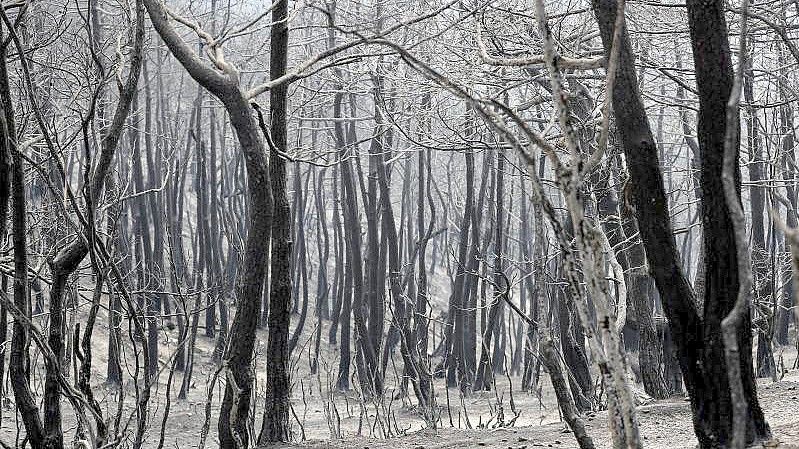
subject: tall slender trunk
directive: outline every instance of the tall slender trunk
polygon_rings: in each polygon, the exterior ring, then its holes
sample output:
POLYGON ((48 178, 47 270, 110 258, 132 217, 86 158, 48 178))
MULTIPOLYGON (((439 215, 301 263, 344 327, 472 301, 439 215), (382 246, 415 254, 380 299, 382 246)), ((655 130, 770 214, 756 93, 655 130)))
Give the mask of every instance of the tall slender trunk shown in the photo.
POLYGON ((301 294, 302 304, 297 324, 289 340, 289 353, 293 352, 297 346, 306 322, 309 304, 308 261, 308 251, 305 230, 305 214, 308 196, 303 193, 308 191, 308 183, 312 174, 308 171, 304 188, 302 183, 300 166, 299 162, 295 162, 294 175, 294 186, 295 222, 296 254, 293 264, 295 281, 292 295, 295 299, 295 308, 301 294))
POLYGON ((493 297, 490 305, 482 340, 481 355, 474 387, 475 391, 484 390, 490 390, 493 383, 493 377, 494 365, 491 360, 490 353, 492 338, 497 346, 500 344, 498 331, 502 325, 505 296, 509 295, 510 286, 504 274, 503 248, 504 244, 504 164, 505 160, 503 154, 496 152, 497 162, 494 181, 495 192, 494 197, 494 206, 495 218, 493 224, 493 231, 494 263, 492 267, 493 273, 493 297))
POLYGON ((342 229, 340 205, 340 196, 339 189, 341 184, 338 165, 333 167, 333 175, 331 181, 333 193, 332 225, 333 229, 334 261, 335 270, 334 272, 331 302, 332 300, 331 323, 328 335, 328 340, 331 345, 336 344, 337 340, 336 336, 340 322, 342 303, 344 279, 346 275, 344 268, 347 255, 345 247, 345 240, 342 234, 342 229))
MULTIPOLYGON (((18 314, 27 319, 31 318, 31 308, 28 293, 28 262, 26 232, 26 211, 25 184, 22 160, 17 149, 16 129, 7 68, 7 49, 4 45, 0 57, 0 101, 2 105, 2 148, 6 161, 8 173, 3 182, 10 184, 12 219, 12 241, 14 250, 13 309, 16 313, 13 321, 9 363, 9 377, 17 408, 25 427, 26 435, 33 447, 56 447, 56 441, 50 443, 39 414, 37 402, 30 387, 29 329, 18 314)), ((63 437, 59 442, 63 448, 63 437)))
MULTIPOLYGON (((270 362, 266 382, 266 403, 263 422, 258 440, 260 445, 270 442, 288 441, 290 436, 289 418, 291 385, 289 368, 291 351, 289 344, 289 331, 292 295, 290 258, 292 254, 291 213, 287 192, 285 159, 278 152, 286 153, 288 142, 287 115, 288 85, 280 85, 270 91, 270 130, 272 138, 270 162, 270 175, 274 209, 272 228, 271 276, 267 352, 266 356, 270 362)), ((275 4, 272 14, 273 23, 270 35, 270 79, 276 79, 285 75, 288 55, 288 0, 284 0, 275 4)))
POLYGON ((470 235, 470 228, 474 211, 474 153, 468 149, 465 153, 466 175, 465 198, 459 236, 458 261, 456 266, 454 287, 450 296, 449 313, 453 329, 447 329, 447 335, 451 335, 451 342, 446 341, 445 356, 447 363, 448 379, 455 380, 455 370, 457 370, 457 381, 463 392, 471 389, 471 378, 465 364, 466 313, 469 293, 467 289, 467 272, 470 235))
MULTIPOLYGON (((138 288, 143 291, 150 290, 151 277, 155 270, 153 266, 153 245, 150 239, 150 227, 147 208, 148 198, 144 195, 140 195, 131 204, 134 226, 135 252, 137 256, 136 265, 138 288)), ((158 321, 155 316, 157 312, 157 296, 151 292, 140 293, 139 305, 143 323, 147 323, 147 331, 146 342, 149 353, 149 363, 146 368, 151 376, 158 370, 158 321)), ((136 193, 141 193, 145 191, 143 170, 140 131, 133 126, 130 130, 130 141, 132 164, 132 178, 136 193)), ((134 112, 131 118, 135 123, 139 120, 138 107, 138 95, 133 100, 132 107, 134 112)))
MULTIPOLYGON (((365 304, 365 295, 363 287, 363 271, 361 228, 361 224, 358 212, 357 188, 351 162, 347 159, 340 164, 345 201, 343 205, 344 213, 345 237, 348 244, 348 255, 350 263, 351 280, 353 288, 352 305, 352 320, 355 326, 356 340, 359 349, 356 353, 356 366, 358 370, 358 375, 364 394, 370 395, 381 394, 383 384, 375 348, 370 338, 365 318, 367 311, 365 304)), ((356 142, 357 138, 354 134, 353 124, 349 124, 346 138, 342 135, 337 137, 337 142, 356 142)), ((337 118, 341 116, 341 95, 337 95, 334 101, 334 113, 337 118)), ((343 133, 343 125, 337 122, 334 130, 338 134, 343 133)), ((345 312, 342 308, 342 318, 345 312)))
POLYGON ((328 262, 330 254, 330 240, 323 192, 322 187, 326 172, 325 168, 320 171, 314 170, 313 174, 314 204, 316 212, 316 233, 322 238, 317 238, 317 252, 319 259, 319 264, 317 272, 316 305, 316 312, 317 318, 314 354, 311 367, 312 374, 316 374, 318 370, 319 356, 321 348, 322 320, 330 318, 329 300, 331 288, 328 279, 328 262))
MULTIPOLYGON (((785 104, 779 108, 779 133, 781 137, 782 175, 785 186, 785 191, 788 202, 786 209, 786 223, 792 229, 798 225, 797 214, 798 209, 797 205, 796 186, 795 176, 796 172, 794 147, 795 143, 794 120, 794 113, 791 104, 785 104)), ((788 276, 785 291, 778 300, 778 305, 774 324, 777 341, 784 345, 788 344, 788 328, 794 314, 791 310, 795 303, 793 284, 793 278, 788 276)), ((778 42, 778 62, 781 67, 778 82, 779 97, 781 101, 788 101, 791 96, 787 69, 783 67, 786 63, 784 54, 786 50, 778 42)), ((786 236, 785 245, 789 244, 786 236)), ((760 355, 760 348, 757 354, 760 355)))
MULTIPOLYGON (((528 281, 524 282, 522 288, 528 291, 530 307, 528 327, 525 340, 524 359, 524 366, 522 376, 522 389, 526 391, 534 390, 538 386, 541 361, 539 356, 540 352, 539 322, 545 271, 545 264, 546 256, 544 247, 545 243, 544 224, 540 205, 533 203, 533 211, 535 232, 532 264, 528 263, 525 265, 532 268, 532 278, 528 273, 528 281)), ((529 233, 529 215, 527 211, 526 197, 522 195, 522 231, 521 239, 527 241, 531 240, 533 236, 529 233)), ((543 171, 545 159, 542 155, 539 170, 543 171)))
MULTIPOLYGON (((12 193, 11 184, 13 157, 11 153, 11 146, 14 141, 10 133, 9 116, 13 121, 13 112, 5 110, 9 106, 6 102, 10 96, 5 90, 0 96, 0 236, 6 236, 9 205, 12 193)), ((5 398, 5 367, 7 347, 7 306, 4 301, 0 303, 0 399, 5 398)), ((0 47, 0 85, 4 90, 8 88, 7 75, 7 47, 0 47)), ((0 292, 7 293, 8 278, 4 274, 0 276, 0 292)), ((2 420, 2 410, 0 406, 0 423, 2 420)), ((0 37, 2 37, 2 24, 0 24, 0 37)))
MULTIPOLYGON (((764 221, 765 199, 765 190, 761 183, 765 181, 764 164, 759 133, 759 122, 754 104, 754 76, 751 59, 748 59, 744 74, 743 87, 746 115, 747 145, 750 158, 749 164, 750 194, 751 226, 752 271, 755 290, 755 302, 757 306, 773 297, 772 282, 769 278, 768 267, 770 258, 767 249, 764 221)), ((771 348, 772 338, 774 331, 775 316, 770 316, 758 327, 757 338, 758 343, 756 360, 758 377, 771 377, 776 375, 776 368, 771 348)))
MULTIPOLYGON (((378 160, 381 134, 378 132, 370 141, 369 146, 367 190, 363 193, 363 203, 366 221, 366 249, 364 261, 365 265, 365 307, 368 312, 368 335, 375 352, 379 354, 382 342, 384 325, 385 306, 384 302, 385 284, 381 269, 383 265, 382 238, 386 237, 379 232, 380 222, 380 208, 385 198, 378 198, 378 171, 384 171, 378 160)), ((375 122, 375 126, 379 128, 381 124, 375 122)))
POLYGON ((419 241, 418 260, 417 270, 418 274, 415 315, 415 334, 417 355, 420 373, 424 377, 419 380, 425 395, 432 400, 432 376, 428 354, 429 336, 429 329, 428 310, 429 304, 428 267, 426 262, 428 242, 432 234, 435 223, 435 209, 430 187, 430 180, 432 176, 432 152, 427 149, 426 154, 420 151, 418 157, 418 175, 419 179, 417 207, 417 228, 419 241), (427 201, 430 212, 429 223, 425 231, 425 199, 427 201))

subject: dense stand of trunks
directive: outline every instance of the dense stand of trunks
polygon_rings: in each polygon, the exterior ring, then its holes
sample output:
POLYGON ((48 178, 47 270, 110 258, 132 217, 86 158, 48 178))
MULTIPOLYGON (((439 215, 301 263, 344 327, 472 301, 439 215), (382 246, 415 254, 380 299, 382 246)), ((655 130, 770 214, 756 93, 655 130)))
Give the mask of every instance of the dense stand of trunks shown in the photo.
MULTIPOLYGON (((134 447, 143 447, 154 382, 168 359, 167 397, 159 447, 163 447, 174 376, 182 372, 177 398, 185 400, 197 385, 196 356, 200 339, 211 340, 217 377, 225 380, 217 429, 221 448, 254 446, 251 409, 264 410, 257 445, 291 440, 292 363, 307 353, 311 373, 320 374, 324 342, 338 349, 334 385, 340 392, 356 389, 364 400, 382 401, 393 374, 402 378, 396 395, 414 398, 427 426, 440 425, 436 376, 464 395, 495 389, 500 376, 520 376, 523 391, 537 392, 542 369, 548 370, 562 410, 581 447, 594 447, 579 414, 602 407, 596 383, 617 395, 609 409, 623 410, 623 396, 611 381, 614 367, 585 342, 610 321, 584 319, 578 300, 597 311, 602 300, 574 286, 593 279, 577 270, 587 225, 553 213, 528 187, 532 176, 515 167, 526 165, 538 179, 559 168, 508 150, 506 141, 484 143, 495 129, 478 122, 485 114, 469 103, 458 136, 468 147, 449 155, 449 164, 463 165, 462 184, 438 177, 433 168, 443 160, 432 144, 400 148, 393 114, 400 106, 379 68, 366 97, 346 91, 347 73, 333 66, 332 101, 311 113, 309 139, 314 149, 327 131, 335 148, 330 165, 306 164, 290 155, 290 82, 282 82, 289 70, 289 1, 277 1, 271 11, 268 111, 243 86, 239 73, 216 54, 216 67, 206 64, 176 30, 170 13, 156 0, 137 1, 128 71, 117 95, 98 88, 82 130, 85 154, 98 150, 85 170, 81 203, 65 188, 58 200, 74 207, 78 225, 71 238, 40 237, 51 247, 49 296, 45 300, 39 278, 32 279, 27 204, 34 194, 26 183, 8 69, 8 48, 24 54, 24 43, 11 31, 0 52, 0 238, 10 230, 13 244, 13 299, 0 303, 0 380, 6 368, 28 441, 34 448, 65 448, 61 402, 78 400, 65 378, 74 362, 82 408, 94 415, 97 440, 104 443, 118 436, 120 422, 109 424, 92 392, 92 335, 102 300, 108 303, 107 383, 123 389, 125 347, 134 347, 137 390, 134 447), (160 58, 154 69, 144 52, 145 13, 169 51, 197 84, 185 127, 171 125, 169 115, 183 100, 167 98, 160 58), (46 348, 42 412, 31 389, 30 340, 46 348), (264 402, 257 405, 254 370, 258 328, 267 330, 264 402), (87 320, 75 322, 82 264, 91 264, 92 298, 87 320), (158 353, 163 326, 179 335, 174 359, 158 353), (450 288, 443 317, 434 316, 442 277, 450 288), (28 322, 45 309, 49 316, 46 336, 28 322), (103 202, 121 195, 127 179, 129 198, 98 211, 103 202), (90 144, 90 122, 100 122, 99 145, 90 144), (357 125, 365 113, 373 126, 369 134, 357 125), (11 343, 6 350, 8 315, 13 319, 11 343), (33 309, 31 289, 41 296, 33 309), (600 380, 591 368, 599 360, 600 380), (302 332, 314 327, 309 341, 302 332)), ((727 447, 732 429, 732 407, 720 323, 732 309, 738 291, 737 256, 729 209, 720 195, 726 102, 734 80, 723 1, 689 1, 687 6, 699 105, 696 138, 684 137, 695 158, 702 244, 696 283, 689 283, 690 254, 678 251, 658 145, 644 107, 631 42, 625 27, 614 41, 617 0, 593 0, 592 7, 608 59, 618 45, 608 157, 578 184, 581 214, 595 215, 611 249, 606 256, 622 267, 625 290, 623 346, 637 357, 634 372, 648 395, 661 400, 685 389, 690 398, 696 434, 702 448, 727 447)), ((752 105, 754 76, 750 66, 743 81, 753 251, 755 323, 747 308, 738 336, 749 442, 766 440, 771 434, 757 399, 755 377, 777 377, 772 344, 788 344, 792 288, 774 300, 778 275, 771 254, 778 249, 775 227, 766 221, 765 168, 758 112, 752 105), (757 343, 756 368, 752 365, 753 325, 757 343)), ((779 108, 782 152, 788 227, 797 226, 792 108, 779 108)), ((591 122, 596 103, 578 79, 569 78, 567 108, 581 122, 591 122)), ((411 101, 420 111, 418 142, 432 132, 432 91, 425 91, 411 101)), ((61 162, 33 184, 56 195, 52 183, 69 184, 61 162)), ((33 87, 26 86, 44 141, 57 161, 33 87)), ((100 7, 91 1, 92 49, 101 47, 100 7)), ((581 151, 595 150, 596 133, 586 127, 573 134, 581 151)), ((545 91, 560 96, 555 80, 532 68, 527 71, 545 91)), ((332 25, 326 43, 328 51, 338 47, 332 25)), ((680 123, 686 132, 693 127, 681 111, 680 123)), ((326 13, 329 25, 335 22, 335 5, 326 13)), ((101 74, 110 69, 98 59, 95 69, 101 74)), ((789 86, 780 85, 780 97, 787 101, 789 86)), ((618 411, 619 428, 630 430, 618 411)), ((9 280, 1 274, 4 299, 9 280)), ((78 432, 88 432, 89 424, 81 421, 78 432)), ((30 67, 20 64, 28 84, 30 67)))

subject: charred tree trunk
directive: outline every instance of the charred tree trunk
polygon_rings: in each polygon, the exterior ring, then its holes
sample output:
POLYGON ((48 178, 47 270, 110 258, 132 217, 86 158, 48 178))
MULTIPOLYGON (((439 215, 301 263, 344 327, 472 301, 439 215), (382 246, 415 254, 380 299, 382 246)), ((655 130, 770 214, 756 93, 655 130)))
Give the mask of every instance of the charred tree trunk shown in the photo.
MULTIPOLYGON (((526 243, 523 249, 522 256, 527 277, 520 288, 527 291, 529 307, 527 329, 524 341, 524 351, 521 387, 523 391, 532 391, 537 388, 539 381, 540 358, 539 325, 541 301, 541 294, 543 285, 545 255, 544 250, 544 237, 543 218, 540 207, 537 203, 533 203, 535 237, 531 231, 528 203, 529 199, 526 195, 522 193, 521 206, 521 221, 520 240, 526 243), (533 240, 533 250, 531 255, 529 244, 533 240)), ((541 164, 542 168, 545 159, 541 157, 541 164)))
MULTIPOLYGON (((7 48, 3 45, 0 49, 0 234, 1 238, 5 238, 7 230, 7 225, 9 206, 12 195, 11 184, 13 165, 12 145, 15 140, 11 133, 13 122, 13 110, 5 109, 13 106, 9 103, 10 95, 7 74, 7 48)), ((6 397, 5 382, 5 367, 7 347, 7 312, 8 308, 4 300, 0 304, 0 401, 6 397)), ((3 273, 0 277, 0 294, 5 295, 7 291, 8 279, 3 273)), ((0 422, 2 419, 2 407, 0 407, 0 422)), ((2 37, 2 25, 0 25, 0 37, 2 37)))
POLYGON ((418 365, 421 377, 420 382, 421 389, 428 400, 433 400, 432 387, 432 374, 428 355, 429 323, 428 319, 429 291, 427 269, 427 247, 436 221, 434 204, 430 189, 430 180, 432 176, 432 152, 428 149, 425 153, 420 151, 418 155, 418 176, 419 180, 417 206, 417 229, 419 238, 418 245, 417 289, 416 298, 415 316, 414 320, 415 326, 414 330, 416 343, 414 350, 417 354, 418 365), (425 194, 430 211, 429 223, 425 232, 425 194))
POLYGON ((340 321, 341 312, 343 301, 343 291, 344 279, 346 275, 344 268, 346 261, 346 254, 344 237, 342 235, 342 229, 340 205, 340 197, 339 188, 341 184, 338 166, 333 166, 333 175, 331 181, 333 193, 333 204, 332 215, 333 237, 335 270, 332 285, 332 295, 331 300, 332 304, 331 319, 331 324, 328 335, 328 341, 332 346, 338 342, 336 336, 340 321))
POLYGON ((316 212, 316 227, 317 237, 317 253, 319 257, 319 264, 317 272, 316 305, 317 326, 316 330, 314 354, 311 366, 311 373, 315 375, 318 371, 319 356, 321 347, 322 325, 322 320, 331 318, 328 303, 331 288, 328 279, 328 262, 330 254, 330 240, 322 186, 325 178, 326 168, 318 172, 314 169, 314 204, 316 212))
MULTIPOLYGON (((796 182, 795 177, 796 171, 794 117, 794 112, 791 104, 785 104, 779 108, 779 133, 781 140, 782 177, 785 182, 785 191, 788 202, 786 206, 786 222, 790 229, 794 229, 797 225, 797 209, 796 182)), ((788 344, 788 328, 790 323, 795 315, 791 310, 795 305, 793 278, 789 276, 785 287, 785 291, 778 300, 773 326, 776 334, 777 342, 784 345, 788 344)), ((780 74, 778 81, 779 97, 781 101, 788 101, 792 97, 784 54, 785 50, 778 42, 778 62, 780 66, 780 74)), ((760 345, 758 345, 758 361, 760 356, 760 345)), ((784 244, 788 245, 788 240, 786 236, 784 244)))
MULTIPOLYGON (((732 223, 727 205, 717 193, 722 191, 721 173, 726 127, 726 103, 732 88, 732 66, 723 1, 689 0, 687 5, 700 105, 698 125, 698 137, 702 159, 701 182, 703 194, 702 211, 706 265, 706 287, 704 299, 703 330, 703 355, 709 389, 694 392, 704 399, 706 416, 710 417, 710 428, 714 430, 717 437, 713 444, 727 444, 732 432, 732 401, 724 356, 724 345, 721 335, 721 321, 733 308, 738 292, 737 262, 732 223)), ((761 441, 771 435, 758 402, 752 362, 751 310, 746 306, 737 339, 740 350, 740 367, 748 413, 747 426, 747 441, 761 441)), ((740 174, 736 168, 736 188, 740 191, 740 174)), ((700 443, 704 443, 700 435, 700 443)))
MULTIPOLYGON (((169 16, 163 5, 153 0, 143 0, 153 26, 172 53, 195 80, 220 99, 228 113, 231 125, 235 131, 244 156, 247 178, 249 216, 246 243, 236 295, 238 308, 230 329, 230 342, 224 358, 227 380, 218 423, 221 448, 231 449, 241 446, 247 447, 250 441, 247 426, 253 383, 251 365, 258 322, 261 309, 261 301, 269 243, 267 236, 272 225, 272 197, 268 158, 258 124, 252 114, 248 99, 238 83, 238 77, 220 73, 205 64, 182 39, 169 22, 169 16)), ((271 108, 285 108, 285 103, 280 104, 278 97, 271 102, 271 108)), ((277 130, 276 135, 285 137, 285 128, 277 130)), ((279 26, 274 26, 273 33, 281 33, 279 26)), ((288 364, 287 358, 273 361, 288 364)), ((275 36, 276 40, 281 41, 280 36, 275 36)), ((279 70, 286 71, 284 65, 279 70)))
POLYGON ((28 272, 25 183, 21 157, 17 148, 16 130, 7 67, 7 50, 4 45, 0 57, 0 100, 2 104, 2 150, 6 159, 8 177, 4 178, 4 183, 10 183, 12 218, 12 240, 14 251, 13 306, 12 311, 16 312, 12 328, 9 364, 9 378, 14 395, 16 408, 22 419, 28 440, 33 448, 54 448, 63 447, 63 437, 59 434, 54 441, 45 431, 39 412, 37 402, 30 387, 29 323, 22 321, 31 317, 31 306, 29 301, 27 276, 28 272))
MULTIPOLYGON (((370 336, 367 324, 368 309, 365 302, 367 297, 364 291, 364 275, 362 253, 361 223, 358 214, 357 188, 352 166, 348 159, 341 164, 341 171, 344 189, 344 213, 345 237, 348 241, 348 249, 353 290, 352 301, 352 320, 355 327, 356 341, 359 349, 356 353, 356 364, 359 380, 364 394, 371 395, 382 394, 382 376, 379 369, 378 356, 370 336)), ((347 138, 339 137, 336 141, 352 143, 357 142, 357 138, 354 134, 354 124, 349 124, 347 131, 347 138)), ((335 116, 340 116, 341 96, 334 100, 334 110, 339 109, 335 116)), ((343 126, 337 126, 336 130, 337 134, 343 131, 343 126)))
MULTIPOLYGON (((285 158, 279 154, 287 151, 287 85, 280 85, 270 91, 270 130, 272 138, 270 162, 270 176, 274 207, 272 226, 271 282, 268 330, 267 357, 270 362, 266 382, 266 404, 263 421, 258 443, 289 441, 290 433, 289 421, 291 388, 289 367, 290 361, 289 330, 291 311, 292 294, 290 258, 292 254, 291 215, 287 192, 285 158)), ((270 79, 277 79, 285 74, 288 55, 288 0, 275 4, 272 14, 273 25, 271 31, 270 50, 270 79)))
POLYGON ((510 287, 504 273, 503 249, 504 245, 504 161, 504 155, 497 151, 497 163, 494 184, 495 189, 494 200, 494 207, 495 217, 493 225, 494 253, 493 280, 493 297, 490 305, 482 340, 481 354, 474 386, 475 391, 490 390, 493 383, 494 365, 490 353, 492 338, 496 347, 500 344, 498 331, 503 323, 505 298, 509 295, 510 287))
MULTIPOLYGON (((373 139, 377 169, 377 177, 381 198, 381 210, 383 221, 383 227, 387 240, 387 251, 389 271, 389 285, 394 307, 393 314, 400 340, 400 349, 406 373, 413 385, 415 394, 423 413, 427 417, 432 407, 433 401, 431 386, 432 379, 427 367, 420 363, 416 353, 417 336, 412 330, 409 325, 406 300, 402 290, 401 281, 401 256, 393 209, 391 205, 387 166, 384 157, 389 145, 384 145, 382 129, 383 125, 382 114, 378 102, 382 100, 381 84, 378 80, 375 91, 375 121, 377 125, 376 135, 373 139)), ((389 143, 390 133, 386 138, 389 143)), ((431 417, 425 421, 431 422, 431 417)))
POLYGON ((581 417, 569 390, 560 362, 560 359, 555 350, 555 346, 549 337, 545 336, 542 340, 541 356, 544 364, 549 372, 557 398, 559 406, 567 423, 574 433, 579 445, 580 449, 592 449, 595 447, 592 440, 588 434, 584 423, 581 417))
MULTIPOLYGON (((141 141, 139 131, 136 127, 131 127, 129 132, 132 163, 132 171, 131 176, 136 193, 141 194, 132 202, 131 207, 133 211, 134 243, 135 253, 137 257, 136 266, 138 288, 143 291, 151 290, 151 276, 154 271, 153 263, 153 246, 150 239, 147 205, 148 199, 143 193, 145 189, 142 161, 141 141)), ((146 342, 149 353, 149 363, 146 368, 151 376, 158 370, 158 322, 155 316, 157 298, 153 293, 141 293, 138 301, 142 322, 146 323, 147 331, 146 342)), ((133 113, 131 119, 135 122, 139 121, 138 106, 138 96, 135 96, 132 105, 133 113)))
MULTIPOLYGON (((759 126, 756 109, 753 105, 754 101, 754 74, 751 67, 751 60, 748 60, 744 74, 743 87, 744 98, 747 104, 745 108, 746 112, 747 145, 750 158, 749 165, 749 178, 752 185, 750 190, 751 229, 752 269, 756 306, 762 302, 771 300, 773 296, 773 283, 769 276, 769 257, 767 249, 764 221, 765 199, 765 188, 760 185, 765 179, 764 164, 759 134, 759 126)), ((766 309, 769 313, 758 327, 757 338, 757 377, 771 377, 776 376, 776 368, 771 347, 774 330, 775 316, 768 307, 757 307, 762 311, 766 309)), ((773 298, 778 303, 779 299, 773 298)))
MULTIPOLYGON (((64 298, 68 280, 89 251, 84 238, 77 238, 58 251, 51 263, 52 281, 50 293, 50 327, 47 341, 56 358, 45 365, 44 419, 42 424, 39 420, 37 407, 30 394, 28 383, 27 330, 23 324, 15 320, 11 354, 10 374, 19 408, 28 416, 24 419, 27 435, 35 447, 52 448, 63 448, 63 433, 61 429, 61 386, 59 382, 65 337, 64 332, 65 311, 64 298)), ((120 92, 118 103, 110 126, 101 141, 101 147, 96 166, 85 188, 90 204, 97 202, 103 191, 105 182, 130 106, 131 99, 135 93, 141 66, 144 31, 144 23, 141 3, 136 4, 136 26, 130 72, 120 92)), ((24 182, 21 164, 22 156, 17 153, 11 153, 16 157, 11 178, 14 191, 15 259, 15 303, 19 311, 29 317, 30 311, 26 295, 27 259, 24 234, 25 230, 24 182)), ((4 57, 0 69, 0 91, 6 116, 7 136, 14 136, 13 117, 6 65, 4 57)), ((12 39, 19 53, 25 53, 17 35, 13 34, 12 39)), ((29 77, 27 62, 22 61, 23 72, 29 77)), ((13 146, 16 152, 16 142, 13 146)))
POLYGON ((296 256, 293 263, 295 280, 292 296, 296 305, 298 297, 302 296, 302 304, 297 324, 289 340, 289 353, 293 352, 298 343, 306 322, 309 304, 308 264, 308 253, 305 229, 305 213, 307 201, 307 197, 303 192, 308 191, 308 183, 310 179, 310 171, 307 175, 304 189, 302 183, 300 165, 297 161, 294 170, 295 220, 296 256))
POLYGON ((447 380, 448 386, 455 386, 457 381, 463 391, 470 390, 472 380, 467 374, 465 363, 466 314, 467 314, 468 293, 467 273, 470 237, 470 228, 474 211, 474 153, 468 149, 465 153, 466 175, 465 197, 461 225, 459 230, 458 257, 455 273, 454 287, 450 295, 448 309, 448 322, 445 331, 445 340, 444 367, 447 371, 447 380))
MULTIPOLYGON (((659 290, 679 354, 682 371, 691 400, 695 429, 701 448, 724 448, 731 437, 732 408, 720 324, 735 303, 738 287, 734 238, 729 214, 724 199, 717 193, 722 191, 721 177, 726 119, 726 104, 732 85, 732 68, 722 1, 688 0, 688 12, 700 98, 699 141, 702 157, 702 205, 706 266, 706 282, 704 320, 700 318, 691 288, 683 273, 672 230, 658 153, 640 96, 631 47, 625 29, 621 32, 619 61, 613 93, 614 110, 631 177, 631 184, 636 213, 650 268, 659 290)), ((751 352, 750 319, 747 311, 738 339, 741 350, 741 369, 749 413, 747 439, 752 442, 765 439, 770 433, 756 398, 751 352)), ((615 0, 594 0, 593 4, 606 53, 610 53, 617 7, 615 0)))

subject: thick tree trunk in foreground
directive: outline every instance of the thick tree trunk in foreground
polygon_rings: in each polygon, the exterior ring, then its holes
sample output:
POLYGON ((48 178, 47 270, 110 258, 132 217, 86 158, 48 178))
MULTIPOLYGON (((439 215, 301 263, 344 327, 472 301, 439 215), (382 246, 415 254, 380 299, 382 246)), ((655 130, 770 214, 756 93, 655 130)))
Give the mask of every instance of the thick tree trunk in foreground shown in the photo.
POLYGON ((233 449, 238 446, 237 439, 247 448, 247 422, 253 383, 251 365, 259 315, 269 240, 263 236, 268 235, 272 219, 272 200, 266 152, 258 130, 247 103, 238 91, 238 97, 231 95, 231 99, 225 98, 225 104, 247 161, 249 208, 248 230, 243 264, 240 268, 240 279, 237 291, 237 311, 230 330, 230 344, 224 359, 228 366, 227 382, 219 419, 220 447, 233 449))
POLYGON ((154 0, 143 0, 154 27, 172 53, 196 81, 220 99, 228 113, 243 153, 247 172, 249 209, 247 237, 237 290, 237 312, 230 329, 230 342, 224 358, 227 369, 226 376, 227 380, 218 423, 220 446, 226 449, 248 446, 247 418, 249 413, 253 382, 251 366, 257 327, 261 310, 261 301, 269 243, 269 232, 272 222, 272 195, 268 160, 258 123, 253 116, 248 100, 238 83, 238 77, 231 73, 221 73, 206 65, 182 39, 169 22, 168 14, 163 5, 154 0))
MULTIPOLYGON (((685 384, 690 395, 696 433, 702 448, 724 448, 731 435, 732 410, 719 323, 734 305, 738 287, 734 239, 729 214, 722 196, 721 174, 725 125, 725 109, 732 82, 732 72, 722 2, 690 0, 688 5, 700 97, 700 114, 699 137, 702 156, 703 221, 705 232, 706 282, 704 323, 698 314, 693 291, 683 273, 672 230, 667 199, 658 162, 658 153, 640 96, 632 52, 626 30, 622 33, 620 57, 613 94, 614 109, 631 177, 636 213, 650 268, 660 293, 678 351, 685 384)), ((749 414, 748 441, 766 439, 770 433, 757 401, 752 365, 748 312, 740 331, 741 365, 749 414)), ((616 10, 616 0, 594 0, 593 4, 606 52, 610 53, 616 10)))
MULTIPOLYGON (((715 434, 711 444, 726 444, 732 432, 731 414, 733 406, 724 358, 724 344, 721 337, 721 321, 732 309, 738 293, 737 258, 732 222, 727 204, 717 193, 722 191, 721 173, 726 127, 726 103, 732 88, 732 68, 723 1, 717 0, 710 2, 691 0, 687 3, 699 92, 700 108, 697 133, 702 157, 701 184, 703 192, 702 211, 706 265, 703 330, 703 354, 708 382, 706 390, 697 390, 698 395, 705 396, 703 410, 710 418, 710 426, 715 434)), ((740 367, 749 416, 747 424, 747 440, 756 442, 771 435, 758 402, 752 363, 751 311, 746 306, 738 335, 738 346, 740 350, 740 367)), ((736 168, 736 186, 740 197, 740 174, 736 168)), ((736 141, 736 162, 738 145, 736 141)))

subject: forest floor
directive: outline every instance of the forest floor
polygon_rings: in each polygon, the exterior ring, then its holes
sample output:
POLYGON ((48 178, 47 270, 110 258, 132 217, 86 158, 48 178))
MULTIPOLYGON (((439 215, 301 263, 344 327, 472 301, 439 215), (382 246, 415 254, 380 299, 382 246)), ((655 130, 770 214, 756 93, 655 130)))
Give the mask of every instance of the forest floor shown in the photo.
MULTIPOLYGON (((485 429, 463 429, 449 427, 433 430, 421 430, 393 439, 379 439, 360 437, 351 437, 333 441, 311 440, 302 443, 280 446, 282 448, 301 448, 426 449, 467 448, 505 449, 529 449, 539 447, 562 448, 576 448, 577 444, 573 436, 563 423, 554 423, 485 429)), ((638 416, 645 447, 671 449, 696 447, 688 401, 683 398, 668 399, 638 406, 638 416)), ((774 439, 761 446, 766 447, 799 448, 799 371, 792 370, 782 380, 775 382, 767 381, 759 383, 759 397, 773 434, 774 439)), ((606 412, 598 412, 587 418, 587 429, 598 448, 612 448, 608 429, 606 412)), ((516 399, 516 406, 520 408, 533 408, 537 407, 523 396, 516 399)))
MULTIPOLYGON (((447 448, 529 449, 537 447, 574 448, 577 443, 560 419, 553 391, 546 374, 541 374, 541 393, 533 394, 519 391, 519 376, 497 376, 494 390, 461 396, 457 388, 446 389, 441 378, 435 383, 436 399, 442 415, 437 429, 427 429, 410 399, 396 399, 400 379, 395 363, 388 364, 384 402, 378 403, 359 399, 354 363, 351 370, 352 390, 342 393, 333 388, 339 360, 338 347, 327 344, 328 322, 323 322, 319 373, 310 374, 309 364, 316 321, 310 316, 293 359, 293 426, 295 443, 276 447, 285 448, 422 449, 447 448)), ((164 448, 195 448, 206 419, 205 410, 210 380, 218 365, 211 360, 215 342, 200 333, 197 340, 193 381, 186 400, 176 400, 183 373, 173 375, 171 393, 172 399, 165 427, 164 448)), ((670 449, 695 447, 689 404, 683 396, 661 401, 645 401, 637 408, 645 447, 670 449)), ((774 435, 773 447, 799 447, 799 370, 785 369, 784 377, 776 382, 759 379, 759 398, 774 435)), ((177 330, 163 327, 159 358, 163 368, 153 391, 144 448, 157 448, 164 414, 169 365, 177 340, 177 330)), ((114 414, 119 391, 105 385, 108 332, 106 317, 100 317, 93 340, 95 393, 107 417, 114 414)), ((7 397, 1 401, 3 412, 0 421, 0 442, 11 447, 20 442, 24 433, 10 390, 6 387, 7 397)), ((259 329, 256 359, 255 416, 252 421, 252 431, 256 436, 261 425, 261 413, 264 396, 266 332, 259 329)), ((611 447, 606 412, 597 412, 586 417, 589 432, 598 447, 611 447)), ((122 425, 129 425, 129 435, 135 426, 134 386, 128 377, 123 388, 125 399, 122 425)), ((217 448, 216 426, 222 390, 218 381, 213 392, 207 448, 217 448)), ((65 440, 71 442, 74 432, 74 414, 69 403, 63 402, 65 440)), ((797 355, 793 348, 785 348, 777 365, 792 366, 797 355)), ((42 373, 37 371, 33 385, 39 392, 42 387, 42 373)), ((41 355, 32 349, 32 358, 41 370, 41 355)), ((130 364, 122 369, 129 375, 136 368, 130 364)))

